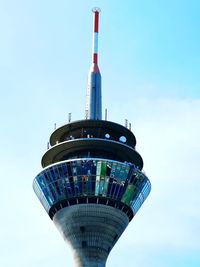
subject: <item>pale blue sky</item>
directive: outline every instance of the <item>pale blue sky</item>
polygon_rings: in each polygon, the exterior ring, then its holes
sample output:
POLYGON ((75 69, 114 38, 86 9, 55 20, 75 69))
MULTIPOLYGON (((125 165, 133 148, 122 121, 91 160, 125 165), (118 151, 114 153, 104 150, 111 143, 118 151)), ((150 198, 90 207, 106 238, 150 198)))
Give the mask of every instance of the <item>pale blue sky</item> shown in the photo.
POLYGON ((142 267, 193 267, 200 266, 200 215, 199 211, 200 201, 200 187, 198 169, 200 158, 200 146, 199 142, 200 130, 199 122, 200 112, 200 37, 199 33, 200 23, 200 2, 193 0, 181 0, 105 1, 79 1, 61 0, 57 1, 21 0, 0 0, 0 83, 1 103, 0 107, 1 137, 1 191, 0 266, 7 267, 36 267, 72 266, 71 253, 37 199, 32 190, 32 179, 41 171, 40 160, 46 149, 46 144, 56 122, 58 126, 67 122, 68 112, 72 112, 72 120, 84 119, 84 111, 87 75, 91 63, 92 6, 99 6, 102 11, 100 17, 99 64, 103 81, 103 108, 108 107, 108 119, 123 124, 126 117, 132 124, 132 129, 136 136, 138 144, 137 149, 144 158, 144 170, 152 182, 152 191, 149 197, 111 253, 107 267, 120 267, 126 265, 142 267))

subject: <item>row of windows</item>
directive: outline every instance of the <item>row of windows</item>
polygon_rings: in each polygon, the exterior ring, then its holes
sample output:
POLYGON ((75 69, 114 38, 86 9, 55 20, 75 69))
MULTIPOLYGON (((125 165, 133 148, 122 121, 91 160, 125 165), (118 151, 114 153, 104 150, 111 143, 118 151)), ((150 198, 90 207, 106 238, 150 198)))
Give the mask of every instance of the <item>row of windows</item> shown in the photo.
POLYGON ((101 160, 83 160, 81 159, 68 162, 64 162, 54 165, 43 171, 34 179, 34 189, 40 200, 47 211, 48 212, 51 206, 57 202, 66 199, 82 196, 101 196, 111 198, 122 202, 131 207, 135 214, 150 192, 150 184, 147 177, 142 173, 133 165, 101 160))
POLYGON ((87 175, 85 176, 96 175, 109 176, 116 179, 125 180, 128 174, 130 169, 130 165, 127 164, 127 165, 116 162, 97 160, 73 160, 75 161, 71 161, 52 166, 47 169, 39 174, 37 177, 37 179, 41 185, 52 182, 60 178, 66 178, 72 176, 87 175))

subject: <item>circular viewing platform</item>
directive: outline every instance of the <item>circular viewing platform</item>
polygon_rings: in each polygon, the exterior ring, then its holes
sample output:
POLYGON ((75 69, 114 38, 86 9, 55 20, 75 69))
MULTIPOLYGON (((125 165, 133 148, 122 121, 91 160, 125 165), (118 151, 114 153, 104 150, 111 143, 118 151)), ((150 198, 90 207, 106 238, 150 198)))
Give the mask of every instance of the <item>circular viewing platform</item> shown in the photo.
POLYGON ((116 141, 109 140, 97 138, 83 138, 79 139, 75 139, 59 143, 48 150, 46 152, 42 158, 42 166, 45 167, 51 164, 64 160, 85 157, 100 157, 125 162, 129 162, 135 164, 141 170, 143 166, 143 162, 142 158, 139 153, 135 151, 136 150, 129 146, 116 141))
POLYGON ((136 144, 136 139, 133 133, 127 128, 119 124, 113 122, 102 120, 82 120, 78 121, 72 122, 60 127, 53 132, 50 137, 50 145, 53 146, 57 144, 58 143, 70 140, 82 138, 97 138, 111 140, 123 143, 134 148, 135 148, 136 144))

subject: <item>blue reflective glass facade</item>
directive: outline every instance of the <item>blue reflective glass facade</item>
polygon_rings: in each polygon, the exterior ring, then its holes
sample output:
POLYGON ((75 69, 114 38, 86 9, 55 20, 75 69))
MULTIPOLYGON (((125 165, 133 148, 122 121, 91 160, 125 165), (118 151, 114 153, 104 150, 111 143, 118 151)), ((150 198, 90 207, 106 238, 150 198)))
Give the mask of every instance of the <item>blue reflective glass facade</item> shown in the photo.
POLYGON ((122 202, 131 208, 134 214, 136 213, 150 192, 151 186, 149 181, 145 174, 140 171, 135 165, 126 163, 102 159, 85 159, 70 160, 64 161, 51 165, 36 176, 33 183, 33 189, 48 213, 52 206, 60 201, 74 198, 92 196, 103 197, 122 202))

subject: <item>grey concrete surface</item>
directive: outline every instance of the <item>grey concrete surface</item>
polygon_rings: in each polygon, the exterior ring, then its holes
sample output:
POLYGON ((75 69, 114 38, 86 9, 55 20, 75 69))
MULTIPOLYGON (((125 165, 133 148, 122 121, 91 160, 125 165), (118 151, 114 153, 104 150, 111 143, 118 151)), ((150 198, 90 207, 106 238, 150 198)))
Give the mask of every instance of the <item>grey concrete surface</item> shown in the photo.
POLYGON ((106 263, 107 258, 111 250, 127 226, 129 222, 127 215, 121 211, 115 208, 109 206, 98 204, 80 204, 64 208, 58 211, 55 215, 53 219, 56 226, 60 232, 66 242, 69 243, 73 251, 75 264, 76 267, 104 267, 106 263))

